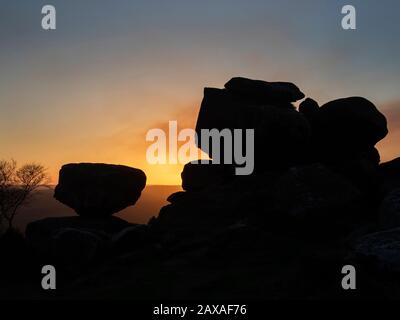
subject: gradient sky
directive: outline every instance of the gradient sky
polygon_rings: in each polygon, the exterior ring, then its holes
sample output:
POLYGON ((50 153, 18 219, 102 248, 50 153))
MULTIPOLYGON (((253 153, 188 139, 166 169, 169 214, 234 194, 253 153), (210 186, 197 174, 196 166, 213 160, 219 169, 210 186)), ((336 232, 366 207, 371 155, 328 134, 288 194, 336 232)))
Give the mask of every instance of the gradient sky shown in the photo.
POLYGON ((391 134, 378 146, 384 161, 400 155, 400 85, 399 1, 334 1, 330 0, 300 1, 238 1, 232 0, 196 1, 184 0, 154 1, 50 0, 44 1, 0 0, 0 158, 14 158, 20 162, 37 161, 48 167, 54 182, 61 164, 71 162, 98 162, 119 163, 142 168, 147 174, 149 184, 180 184, 181 165, 150 166, 145 160, 145 134, 149 128, 165 127, 169 120, 178 120, 181 127, 194 127, 204 86, 220 87, 233 76, 243 76, 271 81, 277 80, 295 82, 305 94, 323 103, 336 98, 357 95, 371 99, 388 118, 391 134), (357 31, 345 31, 341 29, 341 7, 346 4, 355 5, 357 12, 357 31), (57 31, 45 31, 41 29, 41 7, 46 4, 53 4, 57 11, 57 31))

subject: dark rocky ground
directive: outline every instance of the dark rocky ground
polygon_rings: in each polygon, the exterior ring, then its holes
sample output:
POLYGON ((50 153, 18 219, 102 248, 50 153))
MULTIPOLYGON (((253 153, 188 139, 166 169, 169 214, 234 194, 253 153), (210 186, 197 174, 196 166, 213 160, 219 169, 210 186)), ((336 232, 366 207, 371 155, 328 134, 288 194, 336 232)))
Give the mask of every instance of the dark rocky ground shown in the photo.
POLYGON ((310 98, 304 100, 297 111, 291 104, 305 96, 295 85, 288 83, 270 83, 234 77, 221 89, 206 88, 195 130, 206 128, 255 128, 255 172, 249 176, 234 176, 233 165, 186 165, 182 174, 183 191, 168 196, 169 203, 145 225, 130 224, 111 215, 122 208, 135 203, 144 187, 145 177, 140 170, 114 166, 84 164, 65 167, 61 170, 57 198, 75 209, 80 216, 39 220, 28 225, 25 238, 10 231, 0 239, 2 285, 0 291, 1 298, 29 298, 195 299, 398 299, 400 294, 400 158, 382 164, 375 144, 387 135, 386 119, 370 101, 360 97, 352 97, 333 101, 321 106, 310 98), (57 290, 49 293, 42 290, 40 269, 43 264, 54 264, 57 270, 57 290), (342 266, 352 264, 357 270, 357 290, 342 290, 342 266))

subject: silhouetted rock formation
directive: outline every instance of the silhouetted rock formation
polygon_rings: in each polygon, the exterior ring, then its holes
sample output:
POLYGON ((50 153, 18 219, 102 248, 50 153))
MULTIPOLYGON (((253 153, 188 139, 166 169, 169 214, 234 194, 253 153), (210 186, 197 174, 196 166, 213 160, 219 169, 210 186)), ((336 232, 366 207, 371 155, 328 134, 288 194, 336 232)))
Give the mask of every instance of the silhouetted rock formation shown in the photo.
POLYGON ((364 298, 400 298, 400 159, 380 165, 380 156, 375 144, 387 135, 386 119, 371 102, 359 96, 335 100, 321 106, 310 98, 304 100, 297 111, 292 104, 305 96, 293 83, 277 83, 233 77, 222 89, 205 88, 196 127, 201 147, 201 129, 255 129, 255 171, 250 176, 235 176, 234 165, 188 163, 181 174, 183 191, 168 196, 169 203, 146 225, 131 225, 109 217, 96 220, 93 216, 108 216, 119 209, 136 201, 146 181, 142 171, 112 166, 68 165, 61 170, 56 196, 84 217, 43 220, 28 225, 26 234, 28 241, 36 251, 44 251, 63 265, 69 267, 91 266, 86 276, 79 276, 80 287, 66 286, 73 293, 80 292, 82 287, 103 293, 99 273, 107 276, 109 296, 119 295, 121 287, 141 298, 154 298, 154 291, 162 298, 265 298, 269 299, 364 298), (357 290, 341 290, 341 268, 349 263, 357 269, 357 290))
POLYGON ((235 77, 227 82, 224 87, 236 97, 255 104, 268 105, 268 104, 281 106, 290 106, 290 103, 305 98, 304 94, 299 89, 299 88, 292 83, 286 82, 270 82, 259 80, 255 80, 239 77, 235 77))
POLYGON ((125 166, 117 165, 81 163, 64 165, 60 171, 59 182, 55 190, 54 198, 74 209, 80 217, 61 217, 44 219, 30 223, 26 229, 26 237, 31 247, 37 254, 53 261, 68 269, 73 269, 88 265, 96 259, 100 259, 115 248, 127 247, 121 244, 121 239, 132 239, 132 231, 120 234, 120 232, 134 225, 111 215, 129 206, 134 205, 139 198, 146 183, 146 177, 143 171, 125 166))
MULTIPOLYGON (((295 110, 291 102, 303 98, 304 94, 293 84, 280 82, 269 82, 239 78, 234 78, 226 84, 224 89, 204 88, 204 95, 196 125, 196 131, 198 135, 198 146, 204 149, 204 143, 201 138, 201 129, 255 129, 255 168, 258 172, 273 168, 285 168, 298 163, 302 163, 308 155, 308 150, 311 140, 311 127, 305 116, 295 110)), ((202 150, 212 157, 212 143, 211 138, 208 142, 209 150, 202 150)), ((226 147, 221 142, 221 151, 226 147)))
MULTIPOLYGON (((343 265, 351 263, 358 266, 368 276, 372 260, 395 272, 399 272, 400 250, 398 246, 398 230, 380 231, 400 227, 400 160, 380 165, 380 155, 374 145, 388 134, 386 119, 369 100, 359 97, 339 99, 320 106, 313 99, 307 98, 299 105, 299 113, 290 103, 304 97, 300 90, 292 84, 270 83, 235 77, 225 85, 225 89, 205 89, 196 127, 198 135, 202 129, 255 128, 256 171, 250 176, 235 176, 221 166, 194 164, 187 164, 182 173, 182 185, 185 191, 173 194, 168 199, 170 204, 162 208, 158 216, 149 222, 150 229, 160 235, 160 243, 167 248, 173 248, 175 256, 185 256, 190 252, 203 252, 202 259, 232 263, 239 253, 248 252, 244 261, 255 261, 260 267, 267 257, 279 257, 291 265, 280 279, 294 296, 317 295, 322 292, 332 297, 342 295, 329 285, 343 265), (300 273, 308 279, 306 284, 285 280, 300 273), (293 259, 282 258, 282 250, 286 250, 293 259), (306 272, 316 267, 319 276, 306 272), (276 244, 274 248, 267 246, 268 241, 276 244), (301 286, 301 293, 296 291, 297 286, 301 286)), ((276 276, 267 273, 258 281, 263 281, 276 276)), ((368 289, 376 288, 376 283, 366 281, 368 289)), ((274 298, 282 292, 268 293, 274 298)), ((371 291, 362 291, 361 295, 371 295, 371 291)), ((376 280, 384 288, 383 280, 376 280)), ((211 155, 210 150, 203 150, 211 155)))
POLYGON ((54 197, 64 204, 74 209, 79 216, 104 217, 109 216, 129 206, 134 205, 139 198, 146 183, 146 177, 143 171, 137 169, 119 165, 99 164, 82 163, 80 164, 70 164, 64 165, 60 171, 59 182, 55 190, 54 197))
POLYGON ((187 230, 190 223, 199 228, 211 215, 214 229, 220 219, 222 225, 242 219, 251 223, 266 223, 269 228, 273 227, 303 224, 302 228, 323 229, 325 233, 342 234, 352 231, 357 225, 377 217, 377 206, 382 197, 377 194, 381 178, 379 170, 380 156, 374 145, 388 133, 386 119, 370 101, 360 97, 354 97, 335 100, 320 107, 315 100, 308 98, 301 102, 298 113, 290 103, 305 96, 295 85, 288 83, 272 83, 242 78, 234 78, 225 85, 225 89, 205 89, 196 127, 197 134, 201 137, 201 129, 218 129, 255 128, 255 171, 250 177, 238 177, 221 165, 187 164, 182 173, 182 187, 188 192, 175 194, 169 197, 170 204, 162 209, 158 218, 151 222, 160 229, 167 225, 171 228, 183 224, 187 230))

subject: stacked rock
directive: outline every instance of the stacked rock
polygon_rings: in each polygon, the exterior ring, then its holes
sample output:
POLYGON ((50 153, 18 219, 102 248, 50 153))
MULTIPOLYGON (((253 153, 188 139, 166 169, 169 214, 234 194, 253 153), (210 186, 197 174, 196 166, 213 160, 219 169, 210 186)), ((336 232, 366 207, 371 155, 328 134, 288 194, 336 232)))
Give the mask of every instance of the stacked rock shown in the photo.
MULTIPOLYGON (((363 220, 371 219, 371 215, 376 214, 379 197, 374 197, 379 180, 379 168, 380 156, 374 145, 388 134, 386 119, 371 102, 364 98, 354 97, 335 100, 321 106, 313 99, 307 98, 300 104, 298 112, 292 103, 306 97, 293 83, 281 82, 270 82, 240 78, 232 78, 223 89, 205 88, 196 126, 198 147, 202 148, 201 129, 255 129, 255 170, 251 176, 236 176, 230 164, 187 164, 182 173, 182 186, 185 191, 169 197, 170 204, 162 209, 158 218, 151 221, 153 225, 168 229, 181 225, 181 229, 199 228, 210 220, 207 230, 217 227, 220 219, 221 224, 253 219, 266 221, 270 227, 282 222, 285 227, 291 224, 316 230, 349 232, 363 220)), ((212 156, 211 147, 203 150, 212 156)), ((225 147, 221 141, 221 155, 225 147)))
POLYGON ((78 215, 86 217, 106 217, 122 210, 129 206, 134 205, 139 198, 146 183, 146 176, 142 170, 120 165, 98 164, 82 163, 80 164, 70 164, 64 165, 60 171, 59 178, 59 182, 55 189, 54 197, 64 204, 74 209, 78 215))
MULTIPOLYGON (((303 162, 308 153, 303 151, 308 149, 311 141, 311 126, 304 115, 296 111, 292 103, 305 97, 304 95, 294 84, 285 82, 270 82, 240 78, 233 78, 225 84, 225 89, 205 88, 196 126, 196 132, 198 136, 198 146, 202 148, 201 129, 254 129, 255 137, 255 171, 264 171, 270 168, 280 168, 303 162)), ((211 156, 212 141, 208 141, 209 149, 204 151, 211 156)), ((221 150, 225 145, 221 143, 221 150)))
POLYGON ((99 253, 109 246, 113 238, 118 238, 120 233, 129 228, 133 228, 131 224, 112 215, 136 203, 146 183, 146 177, 143 171, 128 166, 91 163, 81 163, 79 164, 68 164, 63 166, 60 171, 58 184, 55 189, 54 197, 61 202, 75 210, 79 217, 59 217, 48 218, 30 223, 26 230, 26 236, 30 244, 39 252, 48 257, 53 257, 56 261, 68 266, 78 266, 85 265, 93 260, 99 253))
POLYGON ((364 98, 360 97, 350 97, 331 101, 319 107, 315 100, 307 99, 300 104, 299 111, 307 117, 311 125, 313 133, 313 145, 311 150, 314 158, 318 161, 331 165, 349 177, 360 187, 373 193, 377 191, 373 187, 377 183, 378 173, 378 167, 380 160, 379 153, 375 147, 375 144, 386 136, 388 132, 386 119, 371 102, 364 98))
MULTIPOLYGON (((237 292, 247 292, 250 297, 287 298, 343 297, 350 292, 373 293, 380 298, 383 292, 394 298, 399 298, 400 250, 400 158, 380 165, 380 154, 374 145, 388 134, 386 119, 370 101, 360 97, 337 99, 321 106, 310 97, 301 102, 298 112, 292 104, 306 96, 292 83, 233 78, 222 89, 206 88, 197 121, 198 147, 203 148, 200 130, 205 129, 255 129, 255 171, 249 176, 237 176, 235 170, 236 163, 186 164, 181 175, 183 191, 168 196, 169 203, 146 225, 131 225, 111 215, 136 202, 145 185, 146 177, 142 171, 128 167, 98 164, 72 164, 63 166, 55 193, 55 198, 74 209, 80 217, 51 218, 31 223, 26 232, 29 243, 52 254, 67 265, 70 260, 83 266, 98 256, 98 252, 110 246, 119 259, 133 252, 133 264, 127 266, 127 278, 138 276, 135 286, 152 282, 157 293, 168 268, 178 277, 179 290, 174 286, 172 292, 194 293, 220 290, 220 298, 234 293, 232 285, 238 283, 237 292), (338 290, 340 281, 337 276, 346 264, 357 266, 357 279, 364 280, 358 290, 338 290), (139 258, 142 263, 133 273, 131 267, 137 264, 139 258), (147 266, 153 271, 157 264, 160 272, 149 273, 147 266), (397 276, 386 278, 388 272, 397 276)), ((212 147, 208 141, 210 148, 202 150, 212 156, 212 147)), ((123 269, 116 261, 118 272, 123 269)), ((222 142, 220 151, 226 151, 222 142)))
MULTIPOLYGON (((205 88, 195 131, 199 134, 201 129, 238 129, 255 128, 255 172, 250 176, 235 176, 232 166, 216 165, 187 164, 182 173, 182 186, 185 191, 171 195, 168 199, 170 204, 164 207, 157 218, 151 220, 150 226, 167 234, 169 239, 184 239, 185 243, 198 239, 207 239, 203 246, 207 252, 215 252, 219 259, 233 261, 239 252, 253 252, 251 259, 265 251, 272 252, 276 249, 279 257, 286 241, 292 243, 286 248, 293 256, 302 255, 292 248, 295 241, 308 257, 313 256, 311 264, 318 264, 318 273, 330 275, 336 272, 331 270, 334 264, 338 269, 347 263, 358 267, 367 293, 376 292, 376 296, 387 295, 398 299, 398 282, 394 281, 400 273, 400 158, 381 164, 379 152, 374 146, 388 134, 386 117, 372 103, 363 97, 353 97, 338 99, 320 106, 315 100, 308 98, 301 103, 297 112, 291 103, 305 97, 295 85, 288 83, 275 83, 234 77, 223 89, 205 88), (271 238, 267 241, 253 238, 260 234, 271 238), (276 244, 272 249, 265 244, 269 242, 276 244), (234 242, 233 254, 228 254, 234 242), (396 275, 388 281, 388 275, 396 275)), ((308 280, 312 292, 319 286, 321 279, 308 280)), ((296 273, 310 262, 308 258, 303 265, 294 268, 296 273)), ((200 138, 198 146, 202 147, 200 138)))

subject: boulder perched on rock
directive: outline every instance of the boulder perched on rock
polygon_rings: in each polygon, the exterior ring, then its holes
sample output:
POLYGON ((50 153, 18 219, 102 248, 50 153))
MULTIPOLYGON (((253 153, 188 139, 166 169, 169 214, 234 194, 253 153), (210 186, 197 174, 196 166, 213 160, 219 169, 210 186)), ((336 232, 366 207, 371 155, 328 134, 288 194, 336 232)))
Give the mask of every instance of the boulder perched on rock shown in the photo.
POLYGON ((60 171, 59 178, 59 182, 56 187, 54 197, 64 204, 74 209, 78 215, 94 217, 104 217, 109 216, 129 206, 134 205, 139 198, 146 183, 146 177, 143 171, 126 166, 103 164, 81 163, 79 164, 70 164, 64 165, 60 171))
POLYGON ((199 162, 190 162, 184 166, 184 168, 181 174, 182 182, 182 188, 187 191, 195 191, 200 190, 212 185, 217 185, 222 184, 234 178, 235 172, 233 166, 228 164, 212 164, 212 162, 207 164, 203 164, 199 162))
POLYGON ((256 103, 278 105, 282 105, 290 106, 290 103, 304 98, 304 94, 300 91, 298 87, 292 83, 286 82, 269 82, 260 80, 256 80, 240 77, 234 77, 225 84, 225 88, 230 92, 237 96, 256 103))
POLYGON ((130 223, 117 217, 110 217, 98 218, 69 216, 67 217, 50 217, 34 221, 28 224, 25 232, 27 237, 34 242, 34 238, 37 236, 50 236, 62 229, 68 228, 85 230, 100 234, 113 235, 128 227, 133 226, 130 223))
MULTIPOLYGON (((185 299, 220 298, 269 300, 274 299, 355 299, 366 297, 400 298, 400 158, 380 165, 380 156, 375 144, 387 134, 386 119, 367 99, 356 97, 334 100, 322 106, 310 98, 304 100, 296 111, 292 103, 305 96, 293 83, 277 83, 233 77, 222 89, 206 88, 197 121, 198 145, 213 159, 212 148, 217 146, 226 161, 225 145, 231 138, 220 132, 220 146, 214 141, 216 130, 231 133, 233 129, 254 129, 254 159, 255 170, 250 175, 236 175, 239 162, 217 164, 218 156, 209 164, 186 163, 181 175, 183 191, 173 193, 166 199, 169 203, 145 225, 130 224, 109 215, 136 201, 145 184, 146 177, 140 170, 119 166, 87 164, 68 165, 63 167, 55 194, 56 198, 75 209, 81 217, 46 219, 29 224, 26 230, 27 250, 42 264, 56 262, 61 296, 65 293, 74 298, 81 293, 83 297, 94 296, 114 297, 126 293, 129 297, 185 299), (357 290, 343 290, 340 285, 343 275, 339 272, 347 264, 357 268, 357 290), (211 136, 203 136, 203 129, 216 129, 211 136), (209 149, 201 143, 208 138, 209 149)), ((244 159, 246 142, 233 144, 241 152, 244 159)), ((8 241, 0 247, 9 247, 8 241)))
MULTIPOLYGON (((281 168, 304 162, 307 157, 311 139, 311 125, 304 115, 291 108, 284 108, 273 102, 261 104, 243 96, 239 97, 230 90, 222 89, 206 88, 196 124, 196 132, 198 136, 197 145, 212 158, 213 142, 211 138, 202 139, 202 129, 216 129, 220 131, 224 129, 254 129, 255 171, 263 171, 272 167, 281 168), (208 149, 203 146, 208 145, 208 149)), ((225 147, 225 140, 221 139, 220 154, 224 155, 225 147)), ((243 132, 242 139, 246 137, 243 132)))
POLYGON ((319 107, 315 102, 307 99, 301 103, 299 110, 306 116, 310 123, 312 128, 312 146, 310 149, 310 158, 327 165, 334 167, 339 172, 346 176, 369 196, 375 192, 378 187, 378 167, 380 160, 380 156, 378 150, 374 147, 376 143, 385 137, 388 132, 386 119, 384 115, 378 111, 374 104, 362 97, 350 97, 331 101, 319 107))
POLYGON ((331 101, 321 106, 318 111, 318 118, 314 125, 316 138, 320 141, 320 147, 325 146, 327 150, 353 150, 364 150, 374 146, 375 144, 386 136, 388 132, 386 119, 384 115, 380 113, 373 103, 366 99, 361 97, 350 97, 331 101))

